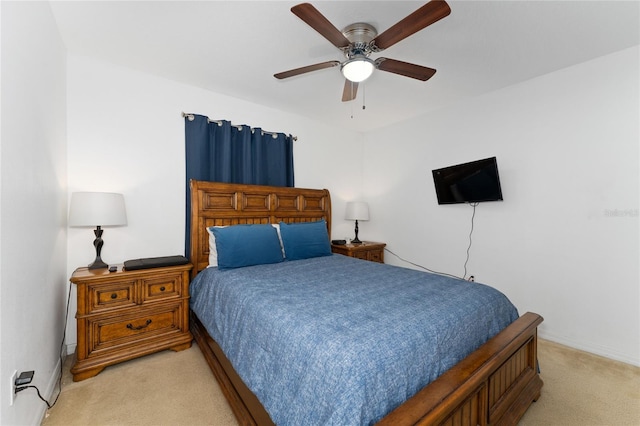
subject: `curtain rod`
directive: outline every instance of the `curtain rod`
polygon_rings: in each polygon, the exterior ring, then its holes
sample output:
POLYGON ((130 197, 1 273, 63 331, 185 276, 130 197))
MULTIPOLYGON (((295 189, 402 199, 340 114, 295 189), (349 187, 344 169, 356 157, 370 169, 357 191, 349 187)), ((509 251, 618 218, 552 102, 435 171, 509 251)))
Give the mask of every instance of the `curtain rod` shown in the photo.
MULTIPOLYGON (((183 118, 188 118, 192 122, 195 118, 193 114, 182 112, 181 114, 183 118)), ((262 135, 267 134, 272 135, 275 140, 278 134, 277 132, 272 132, 261 130, 262 135)), ((222 120, 212 120, 207 117, 208 123, 215 123, 219 125, 217 126, 222 126, 223 123, 222 120)), ((231 122, 231 126, 235 127, 241 131, 245 126, 241 125, 236 125, 231 122)), ((292 136, 293 141, 297 141, 297 136, 292 136)), ((254 132, 254 128, 251 128, 251 131, 254 132)))

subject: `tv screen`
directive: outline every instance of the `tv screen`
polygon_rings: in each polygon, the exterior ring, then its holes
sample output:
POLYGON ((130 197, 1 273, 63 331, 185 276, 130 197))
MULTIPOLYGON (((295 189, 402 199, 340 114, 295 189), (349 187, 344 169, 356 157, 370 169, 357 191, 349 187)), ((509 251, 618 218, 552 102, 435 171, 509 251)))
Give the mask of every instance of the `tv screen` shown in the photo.
POLYGON ((492 157, 484 159, 434 170, 432 171, 438 202, 438 204, 472 203, 488 201, 498 201, 503 200, 498 172, 496 157, 492 157))

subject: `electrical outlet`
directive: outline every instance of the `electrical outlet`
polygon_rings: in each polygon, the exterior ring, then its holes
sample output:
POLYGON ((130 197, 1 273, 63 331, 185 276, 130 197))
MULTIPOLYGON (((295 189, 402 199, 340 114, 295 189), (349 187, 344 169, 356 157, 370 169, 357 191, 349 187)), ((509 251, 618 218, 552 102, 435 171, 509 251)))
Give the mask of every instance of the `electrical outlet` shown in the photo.
POLYGON ((10 401, 9 405, 12 406, 16 395, 15 388, 15 382, 17 378, 18 374, 17 370, 14 370, 14 371, 10 378, 10 391, 9 393, 10 397, 10 401))

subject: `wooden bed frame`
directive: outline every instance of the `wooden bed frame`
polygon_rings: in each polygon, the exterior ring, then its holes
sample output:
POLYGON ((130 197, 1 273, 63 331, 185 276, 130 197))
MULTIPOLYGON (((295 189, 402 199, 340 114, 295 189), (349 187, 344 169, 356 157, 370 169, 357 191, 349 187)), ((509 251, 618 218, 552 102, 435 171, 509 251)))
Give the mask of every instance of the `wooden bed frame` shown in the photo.
MULTIPOLYGON (((537 372, 537 327, 544 319, 535 313, 526 313, 493 338, 381 420, 378 425, 510 425, 515 425, 533 401, 539 397, 543 383, 537 372)), ((193 265, 192 277, 208 266, 209 242, 207 227, 217 225, 306 222, 324 219, 331 230, 331 204, 329 190, 321 190, 218 183, 193 180, 191 184, 191 219, 190 258, 193 265)), ((209 335, 195 314, 191 313, 191 330, 199 346, 240 424, 245 425, 273 425, 272 420, 257 398, 242 381, 218 345, 209 335)))

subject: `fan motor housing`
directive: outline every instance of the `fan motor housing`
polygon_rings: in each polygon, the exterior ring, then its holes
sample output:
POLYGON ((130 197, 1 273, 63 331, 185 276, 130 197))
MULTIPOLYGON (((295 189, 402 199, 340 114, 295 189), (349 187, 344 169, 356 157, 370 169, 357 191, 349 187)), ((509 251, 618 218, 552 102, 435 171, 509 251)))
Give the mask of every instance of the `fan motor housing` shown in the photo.
POLYGON ((342 31, 343 35, 352 43, 364 43, 369 44, 377 35, 377 31, 374 27, 369 24, 365 23, 355 23, 345 27, 342 31))
POLYGON ((357 55, 363 55, 368 57, 372 51, 371 43, 377 35, 377 30, 372 25, 365 23, 355 23, 345 27, 342 31, 343 35, 348 39, 350 43, 349 47, 345 50, 345 54, 349 59, 357 55))

